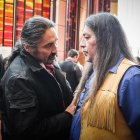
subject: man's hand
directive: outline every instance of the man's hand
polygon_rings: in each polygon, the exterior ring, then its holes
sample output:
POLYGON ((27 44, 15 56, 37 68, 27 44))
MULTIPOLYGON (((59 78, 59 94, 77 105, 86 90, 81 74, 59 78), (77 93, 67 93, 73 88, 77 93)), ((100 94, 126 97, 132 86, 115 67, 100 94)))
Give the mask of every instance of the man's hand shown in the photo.
POLYGON ((71 115, 74 115, 76 108, 76 103, 75 98, 74 98, 71 103, 66 109, 65 111, 69 112, 71 115))

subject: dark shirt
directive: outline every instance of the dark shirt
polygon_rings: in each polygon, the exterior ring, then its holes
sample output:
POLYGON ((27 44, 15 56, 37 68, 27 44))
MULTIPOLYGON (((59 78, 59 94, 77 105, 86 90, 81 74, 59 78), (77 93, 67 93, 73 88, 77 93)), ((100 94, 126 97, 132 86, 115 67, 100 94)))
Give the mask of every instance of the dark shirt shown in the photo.
POLYGON ((79 83, 80 79, 82 75, 82 73, 78 65, 71 60, 69 59, 67 59, 67 60, 61 63, 60 66, 62 71, 66 73, 66 78, 70 84, 71 87, 74 93, 75 89, 79 83))

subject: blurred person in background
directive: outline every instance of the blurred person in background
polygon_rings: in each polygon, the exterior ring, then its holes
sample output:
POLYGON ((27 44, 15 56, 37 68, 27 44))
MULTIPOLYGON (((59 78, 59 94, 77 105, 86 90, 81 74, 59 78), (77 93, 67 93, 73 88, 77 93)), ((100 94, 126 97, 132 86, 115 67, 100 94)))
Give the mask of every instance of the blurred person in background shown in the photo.
POLYGON ((64 72, 65 72, 66 76, 66 78, 70 84, 71 87, 73 91, 74 92, 76 88, 79 83, 80 79, 82 75, 82 71, 81 70, 77 64, 79 56, 79 52, 77 50, 73 49, 72 49, 68 51, 68 57, 64 62, 60 63, 61 70, 64 72))
POLYGON ((1 53, 0 56, 0 80, 2 77, 4 72, 3 61, 3 57, 1 53))
POLYGON ((140 64, 140 57, 138 56, 137 55, 136 60, 138 64, 139 66, 140 64))

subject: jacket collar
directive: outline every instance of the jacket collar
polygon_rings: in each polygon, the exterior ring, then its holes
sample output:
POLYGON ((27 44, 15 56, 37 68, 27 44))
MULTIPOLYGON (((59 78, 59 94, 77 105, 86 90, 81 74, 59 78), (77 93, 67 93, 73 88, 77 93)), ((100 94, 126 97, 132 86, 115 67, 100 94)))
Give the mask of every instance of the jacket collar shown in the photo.
POLYGON ((119 58, 117 63, 116 64, 116 65, 109 69, 109 72, 114 73, 116 74, 119 66, 121 63, 124 57, 122 53, 119 58))
POLYGON ((20 52, 20 55, 23 59, 33 72, 36 72, 41 70, 44 69, 40 64, 34 57, 24 50, 20 52))

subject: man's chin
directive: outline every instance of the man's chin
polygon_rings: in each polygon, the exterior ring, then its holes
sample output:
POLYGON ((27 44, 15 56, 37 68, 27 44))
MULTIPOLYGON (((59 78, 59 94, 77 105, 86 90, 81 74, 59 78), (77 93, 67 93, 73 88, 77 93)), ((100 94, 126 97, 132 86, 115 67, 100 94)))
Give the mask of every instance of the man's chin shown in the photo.
POLYGON ((93 61, 93 59, 88 57, 89 56, 85 56, 85 61, 90 62, 92 63, 93 61))
POLYGON ((53 64, 54 62, 54 60, 49 60, 45 63, 48 64, 53 64))

